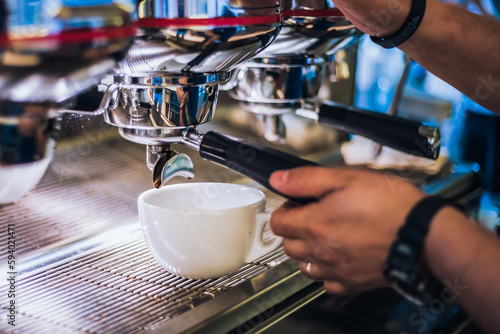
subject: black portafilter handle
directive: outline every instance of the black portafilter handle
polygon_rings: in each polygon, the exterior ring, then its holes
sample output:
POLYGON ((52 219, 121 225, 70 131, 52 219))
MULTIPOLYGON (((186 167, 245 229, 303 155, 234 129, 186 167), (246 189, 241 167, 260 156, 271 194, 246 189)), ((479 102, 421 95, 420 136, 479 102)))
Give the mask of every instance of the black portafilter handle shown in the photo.
POLYGON ((276 193, 288 199, 301 204, 306 204, 317 200, 314 198, 294 198, 283 194, 275 190, 269 183, 269 178, 274 171, 294 168, 304 166, 319 166, 316 163, 293 156, 284 152, 221 134, 216 132, 211 131, 204 134, 199 150, 201 157, 229 168, 254 180, 276 193))
POLYGON ((436 160, 439 156, 441 141, 439 128, 425 125, 421 123, 407 119, 388 115, 376 112, 362 110, 328 102, 319 105, 318 122, 324 124, 340 129, 353 134, 361 135, 381 144, 406 153, 436 160))

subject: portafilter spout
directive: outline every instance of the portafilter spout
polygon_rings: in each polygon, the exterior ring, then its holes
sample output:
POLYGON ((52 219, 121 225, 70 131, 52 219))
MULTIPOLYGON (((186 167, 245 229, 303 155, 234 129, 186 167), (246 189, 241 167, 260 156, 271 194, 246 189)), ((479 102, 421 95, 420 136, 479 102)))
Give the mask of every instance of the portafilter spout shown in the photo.
POLYGON ((170 145, 148 145, 147 150, 147 161, 148 167, 153 171, 153 183, 155 188, 159 188, 169 180, 176 176, 181 176, 190 179, 194 177, 194 167, 190 157, 183 153, 179 153, 170 149, 170 145))

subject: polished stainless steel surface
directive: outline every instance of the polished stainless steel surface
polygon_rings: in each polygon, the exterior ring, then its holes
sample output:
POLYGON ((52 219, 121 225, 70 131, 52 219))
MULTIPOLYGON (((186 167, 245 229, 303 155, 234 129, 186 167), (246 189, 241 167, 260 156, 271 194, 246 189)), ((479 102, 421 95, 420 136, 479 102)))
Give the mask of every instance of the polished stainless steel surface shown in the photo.
POLYGON ((131 38, 137 30, 131 24, 130 12, 134 7, 125 1, 116 2, 103 0, 87 1, 74 0, 70 1, 36 1, 23 0, 19 1, 1 1, 0 18, 0 47, 2 51, 0 62, 0 203, 13 201, 35 186, 42 176, 50 160, 55 143, 53 131, 57 120, 54 110, 83 92, 98 84, 102 77, 111 72, 131 44, 131 38))
POLYGON ((361 35, 360 31, 355 28, 335 6, 331 1, 304 1, 281 1, 284 15, 283 27, 275 42, 253 59, 236 70, 234 83, 231 87, 230 96, 239 101, 244 109, 257 114, 264 115, 260 121, 261 134, 271 141, 283 141, 286 136, 286 130, 278 116, 298 109, 308 99, 315 99, 323 82, 326 64, 334 60, 334 53, 357 42, 361 35))
POLYGON ((314 0, 310 1, 302 0, 283 0, 282 4, 284 17, 283 28, 275 42, 261 54, 259 56, 263 58, 286 57, 298 56, 310 58, 321 58, 332 54, 344 47, 353 40, 359 37, 359 31, 345 17, 340 11, 338 11, 332 1, 326 1, 314 0))
POLYGON ((108 107, 104 115, 105 119, 109 124, 122 128, 140 129, 149 130, 168 128, 185 127, 203 124, 211 120, 217 100, 218 92, 218 83, 224 82, 228 77, 227 73, 222 73, 199 76, 183 75, 152 74, 146 77, 115 77, 116 84, 107 89, 116 90, 117 94, 113 98, 114 102, 108 107))
POLYGON ((177 176, 180 176, 191 180, 194 176, 194 166, 192 161, 190 157, 184 153, 180 153, 166 159, 162 159, 163 157, 158 160, 153 173, 153 182, 156 188, 160 188, 162 186, 171 179, 177 176))
POLYGON ((155 145, 174 144, 182 141, 186 128, 184 127, 166 127, 168 128, 148 129, 120 128, 119 127, 119 132, 122 137, 130 141, 141 144, 146 145, 155 145))
POLYGON ((131 38, 136 31, 131 22, 130 11, 134 7, 125 5, 125 1, 117 3, 97 0, 90 3, 86 1, 6 1, 5 33, 0 34, 0 49, 6 50, 0 61, 0 99, 18 102, 43 103, 47 102, 60 103, 79 94, 97 84, 102 77, 111 71, 124 54, 131 43, 131 38))
POLYGON ((125 333, 133 333, 152 326, 166 319, 172 319, 224 294, 224 292, 244 284, 246 288, 237 289, 244 291, 252 287, 247 281, 286 260, 286 256, 280 250, 270 254, 242 268, 230 275, 214 280, 189 280, 172 275, 158 266, 152 258, 144 241, 138 221, 129 224, 75 244, 55 250, 49 255, 29 262, 21 269, 18 283, 19 291, 26 291, 25 298, 19 298, 25 307, 16 328, 5 328, 4 322, 0 325, 4 333, 125 333), (44 265, 42 271, 35 266, 44 265))
POLYGON ((275 42, 251 61, 240 67, 235 73, 236 85, 231 91, 232 97, 242 102, 244 107, 257 113, 276 114, 289 112, 294 108, 298 108, 305 99, 315 98, 317 94, 324 77, 325 63, 333 61, 332 56, 335 52, 356 42, 362 34, 335 7, 331 1, 282 1, 285 18, 282 29, 275 42))
POLYGON ((360 36, 359 32, 345 17, 335 18, 309 18, 299 19, 297 18, 285 20, 282 30, 275 42, 259 56, 266 58, 280 57, 284 56, 322 58, 329 59, 332 54, 341 49, 347 47, 350 43, 354 43, 360 36))
POLYGON ((226 17, 227 18, 272 15, 275 13, 271 8, 278 9, 279 5, 279 1, 275 0, 263 0, 259 1, 241 0, 237 1, 231 0, 221 0, 213 1, 203 0, 199 1, 179 0, 137 0, 137 10, 139 18, 171 19, 186 18, 202 19, 226 17))
POLYGON ((124 62, 120 71, 124 73, 133 73, 149 67, 155 70, 165 70, 179 73, 185 71, 199 73, 227 71, 247 60, 266 47, 274 40, 280 29, 281 23, 281 17, 279 13, 279 5, 276 0, 254 1, 239 1, 221 0, 213 2, 202 1, 170 0, 144 0, 137 4, 138 26, 142 28, 142 40, 137 40, 132 51, 124 62))
MULTIPOLYGON (((2 322, 0 328, 1 333, 59 333, 63 332, 114 333, 134 332, 145 326, 186 312, 286 260, 281 249, 243 267, 234 273, 216 280, 194 281, 177 277, 163 270, 155 263, 147 249, 137 219, 137 196, 152 186, 143 159, 143 147, 120 140, 104 141, 105 133, 87 133, 83 141, 61 147, 54 162, 38 189, 17 203, 0 208, 0 231, 7 227, 7 222, 16 224, 20 273, 18 277, 19 305, 23 304, 18 326, 14 328, 2 322)), ((197 180, 214 181, 213 169, 202 168, 197 180)), ((270 194, 267 203, 273 207, 281 200, 270 194)), ((236 179, 236 174, 228 172, 224 174, 236 179)))
POLYGON ((5 32, 0 35, 0 49, 6 50, 0 61, 0 99, 18 102, 59 103, 71 98, 97 84, 102 77, 111 71, 131 43, 131 37, 135 32, 130 19, 131 6, 126 7, 125 3, 110 3, 106 1, 95 1, 89 4, 85 1, 73 1, 69 2, 59 1, 5 1, 7 14, 5 18, 5 32))
POLYGON ((271 142, 279 142, 286 143, 286 138, 287 132, 285 124, 281 117, 278 115, 272 115, 266 114, 262 115, 257 113, 256 117, 262 125, 261 130, 265 139, 271 142))
MULTIPOLYGON (((6 245, 6 224, 16 224, 18 265, 17 285, 19 309, 17 327, 12 327, 1 321, 0 331, 7 333, 94 333, 181 332, 188 330, 218 333, 232 329, 265 310, 255 305, 275 305, 313 283, 299 273, 297 262, 287 258, 280 249, 217 280, 196 281, 177 277, 160 268, 148 252, 137 221, 136 196, 151 187, 150 174, 144 161, 144 147, 116 139, 106 141, 107 133, 98 131, 86 134, 80 141, 63 143, 40 186, 26 197, 13 204, 0 205, 0 239, 6 245)), ((99 109, 89 114, 105 113, 106 121, 118 127, 122 136, 135 142, 156 147, 178 142, 196 150, 203 135, 195 127, 211 120, 217 97, 217 86, 227 78, 226 72, 270 43, 279 29, 275 4, 268 2, 157 1, 138 1, 141 32, 128 59, 118 68, 99 109), (264 16, 264 23, 254 24, 252 19, 264 16), (248 24, 234 24, 244 18, 248 24)), ((223 169, 198 158, 196 181, 235 182, 258 186, 229 170, 223 169)), ((459 188, 458 183, 468 184, 463 175, 453 174, 448 167, 441 175, 436 191, 452 187, 473 198, 478 190, 473 186, 459 188)), ((150 148, 147 164, 162 167, 162 178, 171 158, 181 157, 181 168, 173 171, 186 171, 186 161, 180 153, 158 164, 170 151, 150 148)), ((30 113, 29 104, 24 104, 20 114, 0 114, 0 131, 21 124, 22 117, 30 113)), ((50 47, 45 39, 41 45, 29 44, 23 51, 35 50, 55 56, 79 53, 70 48, 50 47)), ((411 170, 392 172, 402 177, 411 176, 419 185, 431 180, 429 176, 411 170)), ((302 30, 293 32, 302 36, 320 20, 309 21, 307 16, 299 18, 302 30)), ((50 102, 39 122, 38 132, 58 107, 50 102)), ((275 208, 283 199, 265 190, 269 209, 275 208)), ((328 156, 324 161, 326 165, 343 166, 341 158, 328 156)), ((319 48, 305 47, 320 53, 336 38, 332 32, 329 43, 318 42, 319 48)), ((5 282, 0 285, 0 295, 6 296, 8 288, 5 282)), ((24 60, 37 67, 37 57, 24 60)), ((91 50, 99 50, 99 39, 96 39, 91 50)), ((66 100, 52 95, 48 100, 66 100)), ((5 299, 0 299, 1 308, 5 309, 5 299)), ((70 13, 78 12, 82 8, 71 8, 70 13)), ((6 262, 3 253, 1 269, 6 262)))
POLYGON ((77 61, 74 59, 70 59, 43 61, 35 66, 18 67, 10 66, 0 67, 0 100, 8 100, 16 102, 33 103, 62 103, 98 84, 102 78, 112 70, 116 64, 116 61, 110 58, 93 61, 77 61))
POLYGON ((200 125, 209 122, 213 116, 218 94, 219 84, 224 83, 230 78, 229 71, 269 45, 279 32, 282 18, 279 11, 279 4, 275 1, 262 1, 258 3, 236 3, 231 1, 201 2, 164 0, 166 1, 141 1, 137 3, 137 24, 141 29, 139 34, 127 56, 115 70, 114 83, 110 83, 99 112, 105 109, 104 117, 108 123, 118 127, 123 137, 141 144, 156 145, 179 142, 182 137, 183 128, 200 125))
POLYGON ((421 125, 418 130, 419 134, 426 138, 427 138, 427 143, 424 144, 426 150, 430 151, 430 156, 435 157, 434 159, 438 159, 441 146, 441 133, 438 127, 427 126, 425 125, 421 125))
POLYGON ((157 162, 158 162, 159 158, 163 156, 164 155, 168 155, 172 156, 176 154, 176 152, 171 149, 170 145, 166 144, 168 145, 147 145, 146 152, 146 164, 149 169, 149 170, 153 171, 157 162))
POLYGON ((253 62, 249 64, 242 65, 234 74, 238 84, 230 91, 230 96, 240 101, 243 108, 253 112, 271 115, 277 115, 291 112, 300 107, 305 100, 316 97, 323 82, 325 69, 322 61, 315 64, 288 64, 283 61, 281 64, 265 64, 253 62))
POLYGON ((155 71, 167 71, 177 73, 187 72, 202 73, 229 71, 239 64, 249 59, 270 44, 278 33, 279 29, 279 23, 273 23, 264 27, 258 26, 226 27, 216 28, 210 27, 169 29, 162 34, 157 33, 150 37, 136 40, 125 60, 116 71, 119 73, 132 74, 155 71))
MULTIPOLYGON (((171 333, 194 329, 201 333, 220 333, 240 325, 253 315, 264 312, 263 306, 270 307, 314 282, 299 274, 297 262, 288 259, 280 249, 242 268, 232 274, 215 280, 195 281, 176 277, 160 268, 152 258, 143 239, 137 219, 136 199, 139 194, 152 186, 144 161, 143 147, 116 138, 108 141, 106 132, 87 132, 80 141, 63 143, 52 165, 38 188, 17 203, 0 207, 0 242, 6 243, 8 222, 16 224, 20 270, 17 283, 19 308, 18 323, 15 328, 1 321, 0 331, 4 333, 133 333, 141 331, 171 333)), ((446 168, 441 175, 432 177, 415 170, 393 171, 394 176, 411 177, 418 184, 434 181, 427 189, 433 193, 445 191, 446 195, 463 199, 466 192, 469 200, 477 196, 477 190, 469 180, 470 173, 451 173, 452 168, 446 168)), ((235 173, 200 160, 194 162, 201 167, 195 181, 235 182, 249 184, 235 173)), ((269 209, 277 207, 283 199, 265 190, 269 209)), ((327 166, 343 166, 341 157, 329 155, 322 160, 327 166)), ((6 296, 6 282, 0 285, 0 295, 6 296)), ((6 299, 0 299, 3 308, 6 299)), ((5 263, 5 253, 0 260, 5 263)))
POLYGON ((106 122, 119 128, 120 134, 126 139, 142 144, 156 146, 180 142, 186 128, 203 124, 208 122, 212 119, 218 95, 218 84, 227 81, 230 73, 224 72, 203 75, 189 74, 177 74, 157 72, 135 76, 116 75, 113 79, 115 83, 107 83, 107 87, 98 109, 94 111, 60 110, 59 111, 96 115, 103 113, 106 122))

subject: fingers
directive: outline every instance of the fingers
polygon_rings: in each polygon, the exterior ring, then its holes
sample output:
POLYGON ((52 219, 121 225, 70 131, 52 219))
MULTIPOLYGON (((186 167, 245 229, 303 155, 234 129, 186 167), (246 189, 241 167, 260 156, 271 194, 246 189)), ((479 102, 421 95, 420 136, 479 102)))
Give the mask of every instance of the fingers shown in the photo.
POLYGON ((306 242, 300 239, 291 239, 285 238, 283 241, 283 248, 286 254, 291 257, 300 260, 302 260, 308 257, 311 253, 308 246, 306 242))
POLYGON ((327 280, 328 281, 324 281, 324 286, 327 293, 334 295, 348 295, 352 293, 349 290, 346 286, 339 282, 335 281, 327 280))
POLYGON ((343 283, 336 281, 334 277, 328 277, 329 275, 325 273, 324 268, 320 265, 305 261, 301 261, 299 265, 302 273, 308 277, 315 281, 324 281, 324 286, 327 293, 337 295, 344 295, 351 294, 353 291, 343 283))
POLYGON ((302 207, 293 206, 287 202, 281 207, 275 210, 271 216, 270 223, 271 228, 274 234, 288 238, 294 239, 303 238, 307 233, 307 224, 310 223, 309 212, 302 207))
POLYGON ((301 167, 288 170, 277 171, 272 174, 269 181, 272 187, 282 193, 294 197, 314 197, 319 198, 329 192, 343 188, 352 177, 352 171, 340 169, 333 169, 318 167, 301 167))

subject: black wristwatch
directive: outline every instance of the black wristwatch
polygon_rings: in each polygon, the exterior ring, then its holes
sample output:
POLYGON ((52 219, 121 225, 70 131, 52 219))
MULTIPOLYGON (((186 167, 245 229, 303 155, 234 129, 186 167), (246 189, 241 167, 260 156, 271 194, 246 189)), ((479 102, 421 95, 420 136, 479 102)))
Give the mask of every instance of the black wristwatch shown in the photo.
POLYGON ((412 0, 410 11, 405 21, 401 27, 391 35, 382 38, 374 36, 370 36, 371 40, 375 43, 387 49, 396 47, 403 43, 411 37, 415 32, 420 25, 423 19, 425 13, 426 7, 426 0, 412 0))
POLYGON ((385 264, 384 275, 388 282, 390 282, 395 289, 408 299, 419 305, 424 305, 437 298, 444 287, 439 280, 434 277, 422 260, 423 255, 424 241, 429 229, 430 224, 434 216, 445 206, 453 206, 463 211, 463 207, 443 198, 436 196, 429 196, 418 202, 408 215, 403 226, 399 229, 397 239, 391 246, 388 257, 385 264))

